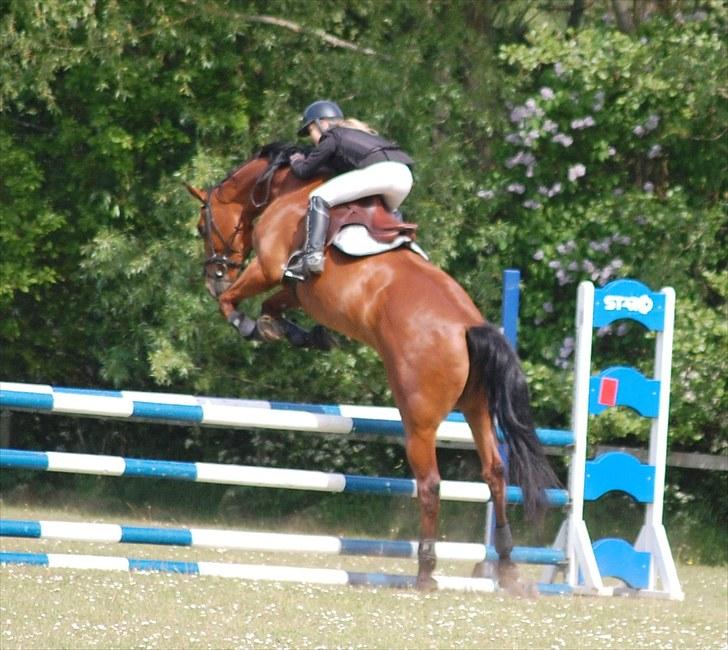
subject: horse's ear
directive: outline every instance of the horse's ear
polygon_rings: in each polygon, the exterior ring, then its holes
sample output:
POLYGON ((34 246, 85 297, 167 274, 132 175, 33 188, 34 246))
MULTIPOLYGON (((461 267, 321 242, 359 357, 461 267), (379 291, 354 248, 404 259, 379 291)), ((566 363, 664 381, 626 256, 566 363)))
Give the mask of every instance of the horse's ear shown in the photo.
POLYGON ((207 202, 207 193, 204 191, 196 188, 186 183, 183 183, 186 188, 190 194, 199 200, 203 204, 207 202))

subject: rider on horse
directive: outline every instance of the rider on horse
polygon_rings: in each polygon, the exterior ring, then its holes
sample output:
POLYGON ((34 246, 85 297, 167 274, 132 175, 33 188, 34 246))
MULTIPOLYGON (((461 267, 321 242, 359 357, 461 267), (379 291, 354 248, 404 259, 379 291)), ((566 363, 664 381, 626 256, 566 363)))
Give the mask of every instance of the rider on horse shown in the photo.
POLYGON ((296 153, 289 158, 294 175, 304 180, 325 173, 333 172, 335 176, 311 192, 306 219, 306 239, 303 248, 286 270, 286 276, 305 280, 311 273, 320 274, 324 267, 324 249, 329 222, 329 207, 370 196, 381 195, 388 208, 394 212, 409 194, 413 181, 411 170, 414 161, 395 143, 384 139, 362 122, 345 118, 341 108, 332 101, 320 100, 312 103, 304 111, 298 135, 309 135, 315 146, 307 155, 296 153))

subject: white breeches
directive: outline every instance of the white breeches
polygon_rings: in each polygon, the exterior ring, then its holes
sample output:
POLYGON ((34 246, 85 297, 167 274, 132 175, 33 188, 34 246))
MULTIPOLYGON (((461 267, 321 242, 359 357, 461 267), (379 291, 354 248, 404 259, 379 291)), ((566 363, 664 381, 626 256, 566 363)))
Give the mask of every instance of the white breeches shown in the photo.
POLYGON ((357 170, 350 171, 334 177, 311 192, 310 197, 316 196, 320 197, 332 206, 369 196, 381 195, 390 210, 397 209, 410 192, 413 182, 412 174, 408 166, 402 163, 393 161, 382 161, 357 170))

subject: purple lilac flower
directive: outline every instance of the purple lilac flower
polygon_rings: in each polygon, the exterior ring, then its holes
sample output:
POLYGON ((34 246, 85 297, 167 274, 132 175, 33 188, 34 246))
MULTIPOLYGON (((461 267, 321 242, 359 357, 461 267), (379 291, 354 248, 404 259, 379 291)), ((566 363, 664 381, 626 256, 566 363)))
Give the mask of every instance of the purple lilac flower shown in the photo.
POLYGON ((552 120, 548 119, 544 121, 542 127, 545 133, 555 133, 558 129, 558 124, 552 120))
POLYGON ((538 139, 540 135, 539 131, 534 129, 530 131, 523 137, 523 141, 524 145, 529 147, 533 145, 534 142, 538 139))
POLYGON ((658 126, 660 121, 659 115, 655 114, 650 114, 647 119, 644 126, 647 131, 651 131, 655 130, 658 126))
POLYGON ((552 137, 551 141, 555 143, 561 144, 565 147, 569 147, 573 142, 573 137, 562 133, 558 133, 552 137))
POLYGON ((562 255, 567 254, 571 252, 576 249, 576 244, 574 240, 570 240, 566 242, 559 244, 556 248, 557 252, 562 255))
POLYGON ((556 181, 550 188, 546 186, 542 185, 538 187, 538 193, 549 198, 550 198, 560 193, 562 189, 562 184, 556 181))
POLYGON ((516 145, 520 145, 522 142, 522 138, 519 134, 515 133, 511 133, 507 135, 506 135, 505 139, 507 143, 516 145))
POLYGON ((642 125, 638 125, 633 128, 633 133, 639 137, 641 137, 646 133, 645 129, 642 125))
POLYGON ((562 63, 558 62, 556 62, 554 66, 554 71, 557 76, 560 77, 564 74, 565 74, 566 70, 562 63))
POLYGON ((566 337, 562 343, 562 345, 559 351, 559 356, 561 359, 565 359, 569 357, 574 352, 575 346, 575 339, 572 337, 566 337))
POLYGON ((648 181, 644 183, 643 188, 645 192, 650 194, 654 192, 654 185, 653 183, 648 181))
POLYGON ((662 148, 660 144, 655 144, 648 151, 647 155, 649 159, 654 159, 658 157, 662 154, 662 148))
POLYGON ((523 121, 529 117, 530 113, 525 106, 517 106, 511 110, 510 117, 511 122, 515 123, 519 123, 523 121))
POLYGON ((523 202, 523 206, 529 209, 538 209, 542 207, 542 205, 538 202, 534 200, 530 199, 523 202))
POLYGON ((505 161, 505 166, 510 169, 519 164, 526 166, 529 166, 535 164, 535 156, 529 152, 519 151, 517 154, 505 161))
POLYGON ((495 191, 491 190, 482 189, 477 192, 477 196, 480 198, 487 200, 491 199, 495 197, 495 191))
POLYGON ((605 91, 600 90, 595 93, 594 99, 594 103, 592 104, 592 108, 595 112, 599 112, 604 108, 605 96, 605 91))
POLYGON ((596 332, 597 337, 603 337, 608 335, 611 334, 612 330, 613 329, 611 324, 609 325, 603 326, 597 329, 597 334, 596 332))
POLYGON ((544 257, 544 250, 540 249, 533 254, 533 259, 539 261, 543 259, 544 257))
POLYGON ((525 191, 525 185, 518 183, 511 183, 506 188, 508 192, 519 194, 523 194, 525 191))
POLYGON ((542 305, 543 310, 547 313, 553 313, 554 311, 554 307, 552 303, 551 302, 547 302, 542 305))
POLYGON ((595 121, 592 116, 587 116, 583 118, 579 118, 572 120, 570 124, 571 128, 575 130, 579 130, 591 127, 595 125, 595 121))
POLYGON ((582 163, 577 163, 577 164, 570 166, 568 172, 568 179, 574 183, 578 178, 583 177, 586 173, 586 168, 582 163))
POLYGON ((608 252, 610 248, 611 242, 611 238, 606 238, 601 240, 589 242, 589 248, 594 251, 601 252, 608 252))
POLYGON ((547 87, 542 87, 540 90, 540 95, 543 99, 547 100, 551 100, 555 97, 555 93, 554 92, 551 88, 547 87))

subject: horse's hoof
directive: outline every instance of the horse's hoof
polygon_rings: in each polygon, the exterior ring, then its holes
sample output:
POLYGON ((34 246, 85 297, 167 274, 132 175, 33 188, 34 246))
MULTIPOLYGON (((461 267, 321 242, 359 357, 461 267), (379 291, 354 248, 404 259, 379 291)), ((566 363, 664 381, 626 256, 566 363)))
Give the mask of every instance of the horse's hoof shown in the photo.
POLYGON ((517 565, 510 560, 500 560, 497 562, 496 569, 497 579, 500 586, 507 590, 512 586, 519 583, 519 573, 517 565))
POLYGON ((521 582, 519 576, 519 572, 516 564, 509 560, 500 560, 497 564, 497 577, 499 586, 507 593, 516 597, 529 598, 535 598, 538 594, 537 586, 531 582, 521 582))
POLYGON ((475 578, 496 579, 497 575, 494 562, 490 561, 481 561, 474 566, 471 577, 475 578))
POLYGON ((415 584, 415 588, 420 591, 428 592, 432 592, 437 590, 437 583, 432 576, 418 576, 415 584))
POLYGON ((256 322, 258 335, 263 341, 272 342, 280 341, 286 334, 284 327, 280 321, 267 314, 264 314, 259 317, 256 322))
POLYGON ((329 351, 335 348, 339 347, 339 343, 329 331, 324 327, 320 325, 314 326, 309 334, 309 342, 310 346, 323 351, 329 351))

